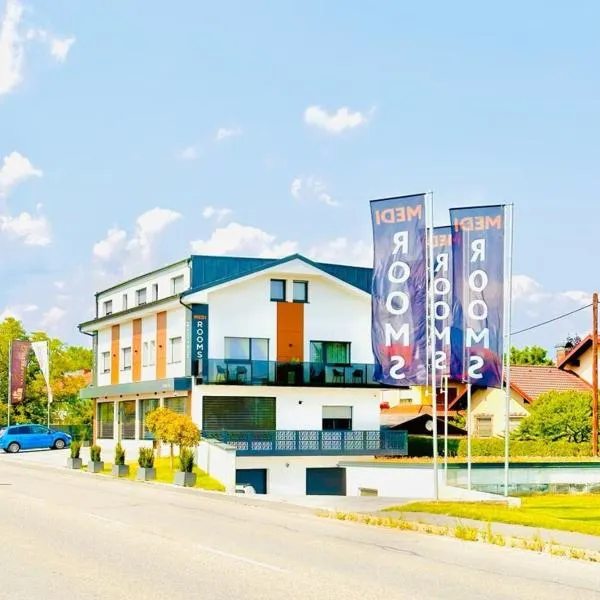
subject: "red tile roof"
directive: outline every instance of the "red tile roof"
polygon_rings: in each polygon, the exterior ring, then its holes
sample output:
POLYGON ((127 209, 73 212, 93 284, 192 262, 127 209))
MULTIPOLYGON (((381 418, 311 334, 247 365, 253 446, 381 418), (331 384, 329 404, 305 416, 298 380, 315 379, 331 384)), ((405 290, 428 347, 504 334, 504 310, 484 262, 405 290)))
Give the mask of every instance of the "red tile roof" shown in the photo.
POLYGON ((558 368, 562 369, 566 366, 573 360, 578 358, 579 356, 590 348, 592 344, 592 335, 588 335, 576 346, 572 349, 570 353, 565 356, 562 361, 558 364, 558 368))
POLYGON ((526 401, 533 402, 542 393, 550 391, 566 391, 571 390, 590 391, 591 386, 574 374, 554 366, 542 366, 514 365, 510 367, 511 387, 518 393, 523 396, 526 401))

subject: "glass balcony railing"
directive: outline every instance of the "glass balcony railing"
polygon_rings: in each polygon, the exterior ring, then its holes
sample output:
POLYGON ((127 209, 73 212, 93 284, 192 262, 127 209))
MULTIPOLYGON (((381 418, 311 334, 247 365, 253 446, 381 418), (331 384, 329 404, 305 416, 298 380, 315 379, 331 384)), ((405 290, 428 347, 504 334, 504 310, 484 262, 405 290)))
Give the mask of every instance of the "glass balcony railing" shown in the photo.
POLYGON ((374 370, 374 365, 365 363, 329 364, 310 362, 280 362, 255 360, 251 361, 230 359, 209 359, 208 364, 208 373, 203 373, 203 383, 214 384, 245 385, 311 386, 315 387, 326 386, 353 387, 376 387, 381 385, 373 380, 374 370))
POLYGON ((350 456, 354 455, 393 456, 406 456, 408 449, 408 436, 406 431, 374 430, 341 431, 333 430, 284 430, 262 431, 205 431, 201 435, 207 439, 215 439, 236 448, 238 456, 254 456, 333 455, 350 456))

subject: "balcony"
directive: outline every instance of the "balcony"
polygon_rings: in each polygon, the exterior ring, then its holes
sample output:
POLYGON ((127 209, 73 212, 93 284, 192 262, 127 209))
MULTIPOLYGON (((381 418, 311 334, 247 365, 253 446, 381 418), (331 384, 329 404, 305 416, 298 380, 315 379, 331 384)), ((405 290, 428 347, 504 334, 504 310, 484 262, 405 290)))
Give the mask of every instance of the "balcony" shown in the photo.
POLYGON ((203 374, 203 384, 246 385, 306 386, 317 387, 380 387, 379 383, 373 380, 374 370, 374 365, 365 363, 331 364, 304 362, 247 361, 231 359, 209 359, 208 364, 208 373, 203 374))
POLYGON ((362 455, 385 456, 406 456, 408 449, 408 436, 406 431, 383 431, 377 430, 355 431, 309 430, 278 430, 274 431, 202 431, 202 437, 209 439, 215 439, 236 448, 238 456, 314 456, 329 455, 358 456, 362 455))

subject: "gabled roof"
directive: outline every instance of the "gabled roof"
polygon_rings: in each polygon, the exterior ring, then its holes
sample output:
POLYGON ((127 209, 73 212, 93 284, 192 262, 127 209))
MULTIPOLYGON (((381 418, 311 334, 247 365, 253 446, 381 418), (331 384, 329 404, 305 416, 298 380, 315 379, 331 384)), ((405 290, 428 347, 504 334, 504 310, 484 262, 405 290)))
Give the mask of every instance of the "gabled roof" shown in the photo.
POLYGON ((592 337, 593 336, 589 335, 581 340, 579 344, 572 349, 570 353, 565 356, 561 362, 557 365, 559 369, 563 369, 574 360, 578 358, 592 346, 592 337))
POLYGON ((591 386, 576 375, 554 366, 547 366, 513 365, 510 370, 511 378, 511 387, 528 401, 533 402, 543 393, 550 391, 590 391, 591 386))
POLYGON ((186 296, 207 289, 229 283, 243 277, 247 277, 292 261, 298 260, 326 274, 369 294, 371 293, 372 272, 370 268, 315 262, 300 254, 294 254, 280 259, 268 259, 260 258, 200 256, 196 255, 191 257, 192 265, 192 286, 181 296, 186 296))

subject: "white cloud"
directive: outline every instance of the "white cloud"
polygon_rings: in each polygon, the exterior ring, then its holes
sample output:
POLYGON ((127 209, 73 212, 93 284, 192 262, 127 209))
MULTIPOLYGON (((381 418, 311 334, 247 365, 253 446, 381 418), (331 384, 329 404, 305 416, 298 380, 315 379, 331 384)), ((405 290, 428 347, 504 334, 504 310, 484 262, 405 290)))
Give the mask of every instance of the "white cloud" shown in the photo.
POLYGON ((255 227, 242 225, 238 223, 232 222, 225 227, 216 229, 208 240, 198 240, 191 242, 192 249, 196 254, 211 255, 224 255, 229 254, 267 258, 277 258, 289 255, 297 252, 298 244, 292 241, 277 242, 275 236, 255 227))
POLYGON ((198 157, 197 149, 193 146, 189 146, 180 151, 179 156, 181 160, 189 161, 196 160, 198 157))
POLYGON ((582 306, 586 306, 592 303, 592 294, 590 293, 578 290, 569 291, 563 292, 563 296, 582 306))
POLYGON ((341 264, 368 267, 372 267, 372 254, 373 250, 371 244, 360 240, 353 242, 344 237, 339 237, 328 242, 311 247, 307 253, 308 257, 316 261, 320 262, 341 264))
POLYGON ((222 221, 227 217, 232 214, 232 210, 228 208, 220 208, 214 207, 209 205, 204 208, 202 215, 205 219, 209 219, 215 217, 217 221, 222 221))
POLYGON ((170 209, 156 207, 147 211, 139 216, 136 221, 136 230, 134 236, 127 242, 127 249, 131 251, 139 251, 142 258, 147 258, 151 251, 151 245, 153 238, 171 224, 181 218, 181 214, 170 209))
POLYGON ((22 82, 22 72, 24 57, 24 49, 22 40, 18 30, 23 11, 23 7, 18 0, 6 0, 4 14, 0 23, 0 96, 10 93, 22 82))
POLYGON ((0 231, 5 232, 14 237, 21 238, 26 245, 37 246, 47 246, 52 242, 51 227, 47 219, 42 214, 32 215, 27 212, 23 212, 14 217, 8 215, 0 216, 0 231))
POLYGON ((368 123, 368 116, 358 111, 352 112, 346 107, 342 107, 335 112, 330 114, 319 106, 314 105, 306 108, 304 114, 304 120, 306 124, 320 128, 332 134, 339 134, 347 130, 355 128, 368 123))
POLYGON ((328 190, 323 180, 313 175, 306 178, 297 177, 292 180, 290 191, 291 195, 297 200, 316 201, 332 207, 336 207, 340 205, 339 201, 333 199, 328 190))
POLYGON ((65 285, 65 282, 63 281, 55 281, 54 284, 55 287, 60 290, 64 289, 65 285))
POLYGON ((27 304, 29 305, 24 305, 6 306, 2 312, 0 312, 0 321, 3 321, 8 318, 11 317, 18 320, 22 320, 24 314, 35 312, 39 310, 38 306, 33 304, 27 304))
POLYGON ((93 255, 100 260, 109 260, 119 252, 124 246, 127 235, 126 231, 116 228, 110 228, 107 233, 107 236, 102 240, 96 243, 93 247, 93 255))
POLYGON ((230 137, 242 135, 243 132, 241 128, 226 128, 222 127, 217 130, 215 137, 216 141, 221 141, 230 137))
POLYGON ((20 182, 32 177, 41 177, 44 173, 39 169, 34 168, 29 159, 18 152, 13 152, 4 157, 2 165, 0 168, 0 196, 7 194, 12 188, 20 182))
POLYGON ((591 303, 592 299, 592 294, 581 290, 572 290, 561 292, 551 292, 545 291, 542 285, 532 278, 526 275, 513 275, 512 295, 513 301, 523 304, 551 306, 554 304, 566 303, 574 303, 580 306, 585 306, 591 303))
POLYGON ((76 39, 75 37, 68 37, 66 38, 53 38, 50 43, 50 51, 52 56, 59 62, 64 62, 73 44, 75 43, 76 39))
POLYGON ((48 310, 43 313, 41 321, 41 326, 51 328, 55 326, 63 319, 66 314, 66 310, 60 307, 54 306, 48 310))

